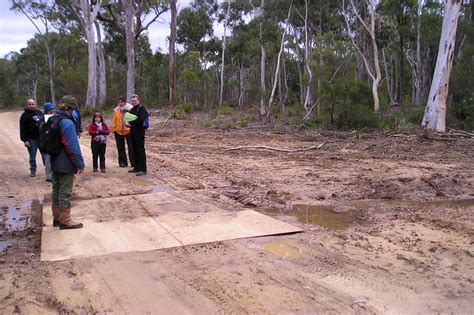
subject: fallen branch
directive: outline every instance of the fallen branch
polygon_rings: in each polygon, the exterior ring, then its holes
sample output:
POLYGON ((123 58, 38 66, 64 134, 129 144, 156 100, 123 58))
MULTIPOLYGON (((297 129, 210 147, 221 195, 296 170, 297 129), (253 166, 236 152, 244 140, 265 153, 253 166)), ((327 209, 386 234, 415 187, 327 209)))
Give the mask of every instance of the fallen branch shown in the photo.
MULTIPOLYGON (((442 141, 456 141, 456 139, 439 136, 435 136, 429 133, 425 132, 424 135, 425 138, 429 140, 442 141)), ((449 137, 449 135, 447 136, 449 137)))
POLYGON ((450 128, 448 128, 449 134, 452 135, 468 137, 474 137, 474 133, 470 133, 462 130, 458 130, 450 128))
POLYGON ((268 150, 282 152, 287 152, 291 153, 296 152, 301 152, 319 149, 324 145, 324 142, 316 146, 312 146, 307 148, 293 149, 289 149, 277 148, 265 146, 242 146, 230 148, 225 149, 225 151, 244 150, 252 149, 261 150, 268 150))

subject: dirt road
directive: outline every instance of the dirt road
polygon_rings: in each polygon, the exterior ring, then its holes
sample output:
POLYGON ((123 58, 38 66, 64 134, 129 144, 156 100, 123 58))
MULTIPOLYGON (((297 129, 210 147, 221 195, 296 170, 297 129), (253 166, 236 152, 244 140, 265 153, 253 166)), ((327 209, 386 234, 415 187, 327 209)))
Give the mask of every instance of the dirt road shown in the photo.
POLYGON ((44 314, 61 312, 170 313, 412 313, 470 313, 474 308, 474 223, 474 188, 473 139, 457 138, 453 141, 431 141, 416 135, 367 135, 357 140, 350 133, 308 132, 279 134, 260 128, 221 130, 196 127, 188 123, 169 121, 165 124, 155 115, 147 137, 149 173, 145 179, 137 179, 116 165, 115 143, 111 142, 107 149, 107 174, 91 173, 89 138, 80 139, 88 171, 77 178, 74 199, 84 200, 149 193, 159 188, 178 192, 190 203, 215 206, 228 210, 239 210, 249 207, 304 229, 304 233, 234 240, 153 251, 116 254, 57 262, 40 262, 40 214, 43 204, 48 201, 50 190, 41 170, 36 178, 28 178, 27 153, 18 136, 18 113, 0 113, 0 178, 4 184, 0 193, 0 313, 44 314), (291 152, 291 150, 317 147, 321 148, 291 152))

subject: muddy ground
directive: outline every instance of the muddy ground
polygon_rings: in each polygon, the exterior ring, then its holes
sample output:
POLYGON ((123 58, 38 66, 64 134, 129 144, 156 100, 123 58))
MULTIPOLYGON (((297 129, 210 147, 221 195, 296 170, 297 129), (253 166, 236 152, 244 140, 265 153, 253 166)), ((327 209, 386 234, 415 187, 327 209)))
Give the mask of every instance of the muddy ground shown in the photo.
POLYGON ((77 177, 74 198, 83 200, 149 192, 165 189, 180 193, 183 198, 201 205, 210 204, 229 211, 250 208, 304 229, 304 233, 234 240, 139 253, 117 254, 57 262, 40 262, 41 230, 41 209, 51 195, 41 169, 35 178, 28 177, 27 153, 18 137, 18 112, 0 114, 0 176, 2 183, 0 198, 0 313, 186 313, 471 313, 474 309, 474 142, 472 138, 456 137, 432 141, 419 134, 408 135, 372 133, 363 135, 328 131, 282 132, 256 124, 246 128, 214 129, 201 127, 199 123, 168 120, 154 115, 146 140, 149 173, 144 180, 136 178, 117 166, 115 144, 112 140, 107 149, 107 174, 91 173, 89 137, 80 139, 87 166, 87 173, 77 177))

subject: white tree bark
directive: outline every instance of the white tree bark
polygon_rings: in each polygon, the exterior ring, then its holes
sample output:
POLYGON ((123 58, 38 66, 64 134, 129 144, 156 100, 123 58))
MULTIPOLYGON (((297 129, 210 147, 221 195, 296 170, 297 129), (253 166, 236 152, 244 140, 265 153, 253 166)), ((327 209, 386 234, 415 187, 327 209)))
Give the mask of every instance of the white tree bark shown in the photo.
POLYGON ((308 81, 306 87, 306 94, 304 103, 304 107, 307 114, 309 111, 309 107, 312 102, 312 82, 311 59, 311 45, 309 36, 308 31, 309 33, 308 18, 308 0, 305 0, 305 13, 304 22, 305 44, 305 71, 308 76, 308 81))
POLYGON ((134 1, 126 0, 120 0, 121 4, 125 16, 124 17, 125 38, 127 63, 127 100, 129 101, 135 89, 135 79, 134 75, 135 69, 135 47, 134 43, 135 33, 135 25, 134 21, 136 12, 135 4, 134 1))
POLYGON ((171 0, 171 16, 170 29, 169 52, 169 104, 174 110, 176 106, 176 54, 175 47, 177 28, 177 9, 176 4, 177 0, 171 0))
MULTIPOLYGON (((379 54, 375 36, 375 28, 376 18, 375 14, 376 6, 374 0, 368 0, 367 4, 368 4, 370 12, 370 26, 365 22, 357 12, 357 9, 355 5, 353 0, 349 0, 353 9, 354 13, 359 21, 363 26, 368 33, 370 37, 371 41, 373 58, 372 65, 374 69, 369 64, 368 58, 364 55, 352 36, 351 37, 354 46, 355 46, 364 62, 367 71, 372 80, 372 91, 374 107, 374 112, 378 113, 380 109, 380 104, 378 92, 378 88, 380 84, 381 80, 381 71, 379 61, 379 54)), ((350 32, 351 29, 347 13, 345 13, 344 16, 346 24, 350 32)), ((343 6, 344 8, 344 1, 343 6)))
POLYGON ((226 41, 226 34, 229 17, 230 9, 230 4, 231 0, 227 0, 227 9, 224 22, 224 29, 222 45, 222 54, 221 63, 220 84, 219 103, 219 107, 223 106, 223 101, 224 81, 225 57, 226 41))
POLYGON ((96 107, 97 91, 97 58, 95 42, 95 34, 93 26, 101 5, 102 0, 97 0, 95 4, 92 8, 88 0, 69 0, 73 11, 86 38, 88 49, 88 80, 86 100, 86 106, 96 107))
POLYGON ((421 20, 422 8, 424 4, 425 0, 418 0, 417 21, 417 32, 416 55, 416 67, 417 75, 415 83, 415 105, 420 106, 421 104, 421 81, 422 83, 421 76, 422 63, 421 56, 421 42, 420 44, 421 36, 421 20))
POLYGON ((445 7, 437 60, 427 103, 422 123, 422 126, 430 130, 434 130, 440 132, 445 132, 446 126, 446 106, 449 88, 449 82, 454 56, 455 41, 458 19, 462 2, 461 0, 444 0, 445 7))
POLYGON ((106 68, 104 52, 101 36, 100 25, 97 20, 94 22, 97 34, 97 41, 98 63, 98 105, 101 106, 106 104, 106 68))
POLYGON ((271 112, 271 108, 273 104, 276 89, 278 81, 278 79, 280 71, 281 57, 283 52, 285 39, 287 31, 288 31, 288 23, 292 7, 292 5, 293 1, 291 1, 289 8, 287 17, 285 23, 285 28, 283 33, 282 36, 280 44, 280 48, 277 59, 277 64, 275 68, 274 80, 273 81, 273 86, 269 100, 268 104, 267 115, 267 119, 268 119, 271 112))

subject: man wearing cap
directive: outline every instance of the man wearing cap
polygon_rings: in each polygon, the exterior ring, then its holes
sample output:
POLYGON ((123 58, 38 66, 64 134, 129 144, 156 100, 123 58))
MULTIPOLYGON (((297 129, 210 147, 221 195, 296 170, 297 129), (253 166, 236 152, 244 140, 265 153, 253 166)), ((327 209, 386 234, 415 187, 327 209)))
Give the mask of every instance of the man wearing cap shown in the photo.
POLYGON ((74 176, 75 173, 83 174, 85 166, 81 152, 76 131, 76 126, 72 119, 72 112, 77 106, 77 102, 75 98, 70 96, 65 96, 59 101, 58 109, 51 119, 59 120, 59 130, 61 142, 63 146, 61 152, 56 156, 51 156, 52 178, 52 200, 53 226, 58 226, 62 229, 75 229, 84 227, 82 223, 73 221, 70 216, 71 206, 70 199, 72 195, 74 176))
POLYGON ((27 104, 22 115, 21 114, 19 125, 20 123, 20 136, 21 140, 24 144, 28 151, 29 155, 30 177, 35 177, 36 175, 37 164, 36 163, 36 154, 38 150, 39 141, 39 127, 44 120, 43 113, 37 109, 36 101, 32 99, 28 99, 27 104))
MULTIPOLYGON (((52 177, 51 160, 51 156, 48 154, 44 154, 44 161, 45 167, 46 181, 48 182, 52 182, 52 177)), ((53 104, 49 102, 48 102, 43 105, 44 111, 44 122, 46 122, 54 113, 55 108, 53 104)))

